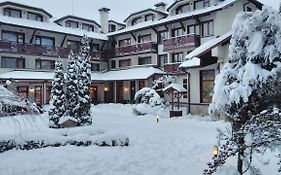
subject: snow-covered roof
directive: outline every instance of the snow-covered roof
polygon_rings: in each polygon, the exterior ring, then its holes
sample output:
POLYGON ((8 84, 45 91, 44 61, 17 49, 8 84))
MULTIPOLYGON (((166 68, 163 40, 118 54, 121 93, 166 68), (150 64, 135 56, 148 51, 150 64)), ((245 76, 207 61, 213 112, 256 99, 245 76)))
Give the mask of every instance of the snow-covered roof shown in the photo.
POLYGON ((68 28, 70 27, 64 27, 59 25, 54 22, 50 21, 51 22, 43 22, 26 19, 20 18, 16 18, 0 15, 0 22, 3 24, 13 25, 17 26, 21 26, 34 29, 43 30, 52 32, 56 32, 66 34, 74 35, 78 36, 82 36, 86 35, 90 38, 93 38, 102 40, 106 40, 108 39, 106 35, 106 34, 99 33, 86 31, 87 30, 68 28))
POLYGON ((157 26, 162 25, 169 22, 176 20, 180 20, 184 18, 188 18, 208 13, 219 10, 223 8, 225 8, 231 5, 237 1, 239 0, 224 0, 226 1, 222 2, 215 6, 212 6, 202 9, 189 12, 171 16, 168 16, 168 17, 158 21, 153 21, 143 22, 133 26, 128 27, 124 29, 114 32, 112 32, 108 34, 109 36, 121 34, 125 32, 134 31, 132 30, 137 30, 150 27, 153 26, 157 26))
POLYGON ((183 68, 193 66, 195 65, 191 65, 197 63, 198 63, 199 60, 199 65, 200 65, 200 60, 197 58, 201 56, 212 49, 216 47, 222 43, 228 40, 230 40, 232 34, 230 33, 232 32, 228 32, 223 35, 219 37, 213 39, 206 42, 200 46, 198 47, 187 55, 186 58, 187 61, 184 62, 178 67, 183 68), (198 59, 193 59, 194 57, 198 59))
POLYGON ((8 72, 0 74, 0 79, 11 79, 9 78, 16 80, 52 80, 54 76, 54 72, 50 72, 36 71, 12 71, 8 72))
POLYGON ((182 67, 189 68, 192 67, 196 67, 201 65, 201 60, 199 58, 195 57, 192 58, 184 62, 179 66, 182 67))
POLYGON ((179 93, 183 93, 187 91, 181 84, 177 83, 171 83, 171 84, 164 88, 163 91, 163 92, 171 90, 179 92, 179 93))
MULTIPOLYGON (((141 80, 146 79, 155 74, 165 74, 165 72, 159 69, 151 67, 142 67, 138 68, 134 68, 123 70, 114 71, 110 71, 103 73, 92 73, 91 77, 93 81, 108 81, 129 80, 141 80)), ((10 71, 12 72, 8 72, 0 74, 0 79, 4 79, 23 80, 52 80, 54 76, 54 72, 32 71, 10 71)))
POLYGON ((92 73, 92 80, 103 81, 110 81, 127 80, 141 80, 146 79, 150 77, 155 74, 165 74, 165 72, 157 68, 149 67, 140 67, 138 68, 134 68, 122 70, 114 71, 110 71, 103 73, 92 73))

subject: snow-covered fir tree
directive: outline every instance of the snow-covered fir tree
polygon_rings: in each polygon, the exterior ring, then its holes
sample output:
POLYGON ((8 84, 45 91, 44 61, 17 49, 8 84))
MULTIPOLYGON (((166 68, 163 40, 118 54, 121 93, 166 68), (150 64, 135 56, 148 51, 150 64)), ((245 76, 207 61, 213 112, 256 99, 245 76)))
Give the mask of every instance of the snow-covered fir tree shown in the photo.
POLYGON ((78 124, 80 124, 80 118, 78 114, 79 104, 79 98, 78 93, 79 89, 78 84, 78 76, 79 66, 76 57, 72 51, 71 51, 68 62, 66 80, 66 111, 68 116, 71 117, 72 117, 78 120, 78 124))
POLYGON ((213 158, 213 161, 208 164, 209 168, 204 170, 204 174, 213 174, 219 166, 225 164, 229 157, 237 156, 237 169, 240 175, 248 171, 252 174, 260 174, 258 169, 253 166, 252 162, 255 154, 262 154, 271 149, 279 147, 281 143, 281 79, 281 16, 276 10, 266 7, 261 11, 253 13, 242 13, 237 16, 233 25, 232 36, 230 48, 230 62, 226 64, 224 70, 217 77, 215 83, 214 94, 212 103, 209 108, 209 112, 213 115, 222 114, 230 124, 231 127, 224 131, 220 131, 219 137, 220 141, 219 152, 218 156, 213 158))
POLYGON ((90 49, 88 36, 84 36, 81 41, 82 45, 80 49, 80 53, 78 57, 79 66, 78 75, 78 86, 79 92, 78 90, 79 99, 78 97, 79 103, 78 116, 80 117, 81 125, 89 125, 92 123, 91 112, 91 99, 90 95, 91 75, 91 68, 89 51, 90 49))
POLYGON ((52 82, 51 97, 50 103, 49 120, 49 127, 56 128, 60 127, 58 125, 59 120, 64 114, 66 109, 65 108, 65 102, 64 85, 65 81, 64 77, 62 61, 61 60, 57 60, 55 64, 55 73, 54 78, 52 82))

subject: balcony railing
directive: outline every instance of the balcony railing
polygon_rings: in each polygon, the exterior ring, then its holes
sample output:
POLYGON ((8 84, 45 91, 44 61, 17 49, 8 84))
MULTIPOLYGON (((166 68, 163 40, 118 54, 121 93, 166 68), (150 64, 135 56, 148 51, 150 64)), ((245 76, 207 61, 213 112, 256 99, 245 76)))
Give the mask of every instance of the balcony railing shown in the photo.
POLYGON ((164 45, 164 51, 167 51, 176 49, 180 49, 189 48, 198 47, 200 44, 200 36, 195 34, 190 34, 190 35, 175 37, 168 39, 166 39, 163 41, 164 45))
POLYGON ((130 45, 125 47, 121 47, 108 50, 106 54, 108 58, 109 57, 117 57, 131 55, 139 54, 144 53, 156 53, 157 51, 157 44, 152 42, 147 42, 149 43, 142 43, 134 45, 130 45))
MULTIPOLYGON (((0 41, 0 52, 5 53, 9 53, 25 55, 43 56, 52 57, 56 57, 67 58, 71 50, 72 49, 66 48, 49 46, 45 46, 30 44, 20 44, 12 42, 2 41, 0 41)), ((99 52, 96 52, 90 51, 90 53, 89 53, 92 58, 95 58, 100 59, 101 56, 99 52)), ((74 53, 76 53, 79 51, 75 50, 74 49, 74 53)))

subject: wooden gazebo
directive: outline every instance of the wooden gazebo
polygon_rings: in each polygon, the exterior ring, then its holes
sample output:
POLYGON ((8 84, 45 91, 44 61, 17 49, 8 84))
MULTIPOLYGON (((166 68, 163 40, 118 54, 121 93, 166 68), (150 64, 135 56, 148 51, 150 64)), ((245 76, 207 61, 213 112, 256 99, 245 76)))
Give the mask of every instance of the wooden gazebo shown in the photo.
POLYGON ((163 89, 164 94, 166 94, 171 98, 172 108, 170 112, 170 117, 175 117, 182 116, 182 111, 179 111, 180 107, 180 99, 184 93, 188 92, 187 91, 181 84, 175 83, 173 83, 167 86, 167 87, 163 89), (176 112, 174 108, 175 106, 175 99, 177 99, 177 110, 176 112))

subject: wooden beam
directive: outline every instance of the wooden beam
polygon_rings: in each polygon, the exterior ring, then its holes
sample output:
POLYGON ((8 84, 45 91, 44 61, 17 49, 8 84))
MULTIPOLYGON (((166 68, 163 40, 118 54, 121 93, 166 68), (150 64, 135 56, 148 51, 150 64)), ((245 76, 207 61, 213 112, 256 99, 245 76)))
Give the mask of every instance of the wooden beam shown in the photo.
POLYGON ((151 25, 151 29, 156 33, 154 34, 158 34, 158 32, 155 27, 152 27, 151 25))
POLYGON ((181 20, 180 22, 181 26, 184 32, 186 31, 186 29, 183 23, 182 22, 181 20))
POLYGON ((106 41, 104 41, 100 49, 100 50, 104 50, 103 49, 105 45, 106 41))
POLYGON ((132 33, 134 32, 130 32, 130 33, 133 37, 135 41, 137 41, 136 36, 132 33))
POLYGON ((168 28, 166 24, 164 24, 166 30, 168 31, 168 28))
POLYGON ((64 44, 67 36, 65 33, 63 40, 61 44, 61 46, 62 48, 64 44))
POLYGON ((194 19, 198 25, 199 24, 201 23, 201 22, 199 18, 200 17, 195 17, 194 19))
POLYGON ((32 36, 29 43, 32 44, 34 38, 37 30, 35 29, 34 28, 32 36))

